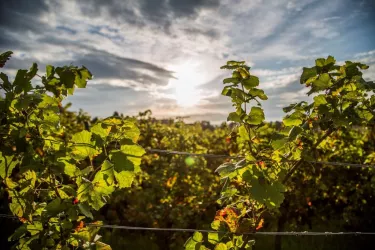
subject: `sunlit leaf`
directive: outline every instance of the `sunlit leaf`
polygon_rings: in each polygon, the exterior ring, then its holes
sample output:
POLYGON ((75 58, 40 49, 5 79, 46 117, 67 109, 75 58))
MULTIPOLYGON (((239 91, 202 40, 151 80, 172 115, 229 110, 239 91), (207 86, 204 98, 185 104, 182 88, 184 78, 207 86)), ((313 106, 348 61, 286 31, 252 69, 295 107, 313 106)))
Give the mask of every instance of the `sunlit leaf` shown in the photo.
POLYGON ((258 86, 259 84, 259 78, 255 76, 248 76, 250 77, 242 81, 242 83, 246 89, 250 90, 251 89, 258 86))
POLYGON ((87 157, 93 158, 92 157, 94 156, 99 152, 95 149, 94 144, 91 140, 92 133, 88 131, 81 131, 81 132, 74 134, 72 138, 72 144, 73 142, 72 150, 73 156, 77 159, 83 159, 87 157))
POLYGON ((0 177, 4 179, 9 176, 14 168, 18 163, 19 161, 13 155, 11 156, 3 155, 1 151, 0 154, 0 177))
POLYGON ((258 107, 252 107, 250 112, 249 115, 248 122, 249 124, 258 125, 262 123, 263 122, 265 118, 264 113, 262 108, 258 107))

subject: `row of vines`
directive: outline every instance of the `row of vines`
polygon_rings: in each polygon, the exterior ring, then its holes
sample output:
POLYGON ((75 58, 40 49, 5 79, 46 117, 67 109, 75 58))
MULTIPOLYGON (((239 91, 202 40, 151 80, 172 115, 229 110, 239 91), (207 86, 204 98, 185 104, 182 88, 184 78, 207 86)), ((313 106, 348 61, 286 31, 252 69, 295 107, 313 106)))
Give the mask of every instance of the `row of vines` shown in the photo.
MULTIPOLYGON (((19 249, 214 249, 300 249, 302 243, 306 249, 328 249, 337 248, 346 249, 370 242, 370 238, 361 238, 354 243, 347 239, 340 242, 334 239, 324 239, 326 248, 318 240, 260 236, 245 234, 260 231, 374 231, 375 179, 372 168, 337 167, 308 163, 314 160, 373 164, 375 160, 375 128, 374 120, 375 108, 374 83, 363 79, 362 72, 369 66, 348 61, 343 65, 336 65, 335 58, 317 59, 313 67, 303 69, 300 83, 309 88, 308 95, 314 95, 313 102, 294 103, 284 109, 286 115, 282 122, 270 123, 266 120, 261 104, 269 99, 260 87, 259 79, 251 73, 245 62, 230 61, 221 68, 231 71, 231 76, 223 80, 224 86, 222 93, 232 102, 234 110, 228 117, 229 125, 213 126, 208 123, 187 124, 180 120, 159 121, 152 117, 151 111, 142 112, 136 117, 126 117, 117 113, 106 119, 92 119, 86 112, 69 112, 70 104, 64 105, 66 97, 74 93, 75 88, 84 88, 93 75, 84 67, 67 66, 61 67, 46 66, 45 75, 38 75, 38 66, 34 63, 29 70, 19 70, 12 81, 5 73, 0 73, 0 147, 1 213, 17 216, 18 222, 1 218, 3 244, 19 249), (131 231, 101 228, 103 224, 149 227, 212 229, 219 233, 199 233, 131 231), (244 160, 235 160, 146 153, 148 148, 238 156, 245 156, 244 160)), ((11 55, 11 51, 0 55, 2 68, 11 55)))

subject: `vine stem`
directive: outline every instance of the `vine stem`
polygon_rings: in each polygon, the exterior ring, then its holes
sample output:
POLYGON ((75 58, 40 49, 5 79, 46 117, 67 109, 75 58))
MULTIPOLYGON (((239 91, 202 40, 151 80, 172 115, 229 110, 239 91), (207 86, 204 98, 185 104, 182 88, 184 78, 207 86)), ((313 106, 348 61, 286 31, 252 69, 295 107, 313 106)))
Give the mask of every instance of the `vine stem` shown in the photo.
MULTIPOLYGON (((304 161, 303 159, 300 159, 288 172, 281 183, 285 184, 295 171, 301 166, 304 161)), ((334 128, 329 128, 323 136, 312 146, 311 150, 315 150, 320 144, 323 140, 324 140, 330 135, 334 132, 334 128)))
POLYGON ((255 154, 251 140, 250 135, 250 131, 248 127, 248 124, 246 123, 244 123, 244 126, 246 130, 249 137, 248 143, 250 152, 253 157, 256 158, 255 155, 255 154))
MULTIPOLYGON (((250 240, 254 238, 254 235, 245 235, 245 237, 244 242, 239 250, 244 250, 247 248, 245 248, 247 244, 250 240)), ((263 209, 260 213, 260 215, 259 215, 257 220, 256 221, 255 225, 258 225, 260 222, 262 218, 261 216, 263 212, 264 212, 268 209, 263 209)), ((256 232, 256 230, 253 231, 256 232)))
MULTIPOLYGON (((244 97, 245 100, 244 105, 244 110, 246 114, 247 112, 246 98, 246 96, 244 96, 244 97)), ((245 92, 244 89, 244 87, 242 83, 241 84, 241 85, 243 93, 245 92)))

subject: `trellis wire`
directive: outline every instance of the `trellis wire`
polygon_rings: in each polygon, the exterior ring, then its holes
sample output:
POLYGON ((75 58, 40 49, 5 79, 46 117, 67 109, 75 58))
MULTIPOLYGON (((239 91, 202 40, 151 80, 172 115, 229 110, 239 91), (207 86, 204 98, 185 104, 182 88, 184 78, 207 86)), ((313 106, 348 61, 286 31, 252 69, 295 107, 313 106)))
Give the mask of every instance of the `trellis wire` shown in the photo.
MULTIPOLYGON (((103 225, 91 224, 87 224, 87 226, 105 228, 119 229, 132 230, 156 231, 160 231, 181 232, 196 232, 211 233, 234 234, 230 232, 200 229, 171 228, 161 228, 139 227, 126 226, 114 225, 103 225)), ((245 232, 240 234, 247 235, 274 235, 297 236, 306 235, 313 236, 318 236, 341 235, 375 235, 375 232, 315 232, 303 231, 301 232, 245 232)))
MULTIPOLYGON (((240 156, 234 156, 222 155, 210 154, 196 153, 192 153, 180 151, 174 151, 168 150, 156 149, 150 148, 152 149, 144 149, 149 153, 155 153, 177 155, 195 156, 199 157, 210 158, 217 158, 238 159, 243 159, 246 157, 240 156)), ((337 166, 348 166, 352 167, 369 168, 375 168, 375 165, 367 164, 348 163, 336 162, 315 161, 306 161, 308 160, 304 161, 313 164, 319 164, 337 166)), ((251 163, 256 163, 260 161, 258 161, 248 161, 251 163)), ((295 161, 282 161, 285 162, 297 162, 295 161)))
MULTIPOLYGON (((188 232, 195 233, 193 232, 211 233, 234 234, 230 232, 220 231, 201 229, 176 228, 162 228, 140 227, 129 226, 113 225, 100 225, 92 223, 87 223, 86 226, 91 227, 96 227, 105 228, 126 230, 143 231, 156 231, 179 232, 188 232)), ((327 236, 350 235, 375 235, 375 232, 311 232, 307 231, 297 232, 289 231, 291 232, 245 232, 240 234, 247 235, 253 235, 274 236, 278 235, 283 236, 304 236, 302 235, 311 236, 327 236)), ((0 214, 0 218, 11 219, 18 220, 19 218, 15 216, 4 214, 0 214)))

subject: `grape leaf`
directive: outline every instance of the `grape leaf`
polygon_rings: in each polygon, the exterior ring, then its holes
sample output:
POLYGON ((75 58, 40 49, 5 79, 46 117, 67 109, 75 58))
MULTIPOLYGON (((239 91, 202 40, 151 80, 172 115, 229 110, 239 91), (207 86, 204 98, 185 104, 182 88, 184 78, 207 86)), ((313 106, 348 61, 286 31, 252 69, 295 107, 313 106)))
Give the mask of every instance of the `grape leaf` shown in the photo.
POLYGON ((242 83, 245 88, 249 90, 253 88, 258 86, 259 84, 259 78, 255 76, 250 75, 248 79, 243 80, 242 83))
POLYGON ((91 158, 97 154, 99 152, 95 149, 94 144, 91 140, 92 133, 88 131, 85 130, 80 132, 73 135, 71 141, 74 143, 72 147, 72 153, 74 158, 78 160, 81 160, 87 158, 85 157, 89 157, 91 158))
POLYGON ((0 152, 0 177, 4 179, 9 176, 10 176, 15 166, 17 165, 18 161, 19 160, 16 160, 14 156, 7 156, 2 154, 2 152, 0 152))
POLYGON ((262 108, 258 107, 252 107, 248 117, 248 120, 249 124, 257 125, 261 124, 264 120, 265 118, 264 113, 262 108))

